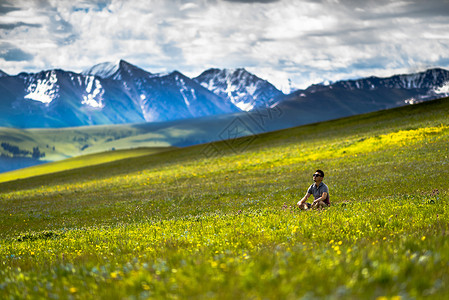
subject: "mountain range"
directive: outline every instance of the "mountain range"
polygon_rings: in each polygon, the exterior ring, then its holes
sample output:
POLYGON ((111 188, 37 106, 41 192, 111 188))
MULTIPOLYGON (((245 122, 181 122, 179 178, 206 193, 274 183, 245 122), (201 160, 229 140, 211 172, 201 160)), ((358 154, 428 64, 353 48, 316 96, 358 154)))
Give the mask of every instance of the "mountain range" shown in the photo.
MULTIPOLYGON (((211 73, 207 71, 196 80, 190 78, 177 71, 166 74, 153 74, 122 60, 116 64, 103 63, 81 73, 70 72, 57 69, 33 73, 21 73, 16 76, 0 75, 0 126, 23 128, 46 128, 148 122, 160 122, 239 112, 248 108, 256 108, 268 101, 267 97, 282 94, 274 86, 242 69, 236 71, 237 78, 245 78, 244 85, 234 89, 233 84, 240 81, 228 77, 225 89, 234 91, 228 95, 215 93, 204 86, 205 75, 211 73), (270 93, 264 91, 269 89, 270 93)), ((222 86, 221 82, 209 80, 218 86, 222 86)), ((232 75, 233 71, 225 70, 232 75)))
POLYGON ((278 108, 285 112, 283 122, 295 126, 328 120, 375 111, 388 109, 400 106, 414 104, 425 101, 449 96, 449 71, 439 68, 435 68, 423 72, 403 75, 397 75, 386 78, 372 77, 355 80, 347 80, 325 85, 313 85, 304 90, 299 90, 283 97, 279 101, 278 108))
POLYGON ((362 79, 341 81, 327 85, 313 85, 308 88, 285 95, 268 82, 242 69, 208 69, 196 78, 190 78, 177 71, 166 74, 153 74, 122 60, 117 63, 101 63, 81 73, 77 73, 58 69, 43 71, 36 73, 21 73, 13 77, 0 70, 0 126, 20 128, 51 128, 150 122, 161 122, 254 111, 278 105, 293 115, 283 120, 285 124, 295 124, 317 120, 335 118, 429 100, 448 95, 449 91, 449 71, 442 69, 432 69, 420 73, 393 76, 388 78, 371 77, 362 79), (315 117, 318 106, 321 115, 315 117))

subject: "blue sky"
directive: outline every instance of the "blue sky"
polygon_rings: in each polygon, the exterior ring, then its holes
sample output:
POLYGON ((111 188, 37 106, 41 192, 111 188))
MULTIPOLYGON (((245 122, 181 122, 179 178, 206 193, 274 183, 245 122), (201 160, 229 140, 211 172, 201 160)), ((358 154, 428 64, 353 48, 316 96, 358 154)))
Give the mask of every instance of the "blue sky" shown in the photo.
POLYGON ((223 68, 234 68, 243 67, 287 92, 290 84, 294 88, 304 88, 314 83, 370 76, 384 76, 421 71, 431 67, 449 68, 449 0, 410 0, 402 1, 380 0, 261 0, 257 1, 243 0, 115 0, 105 1, 49 0, 0 0, 0 69, 12 76, 23 71, 30 72, 58 68, 79 72, 101 62, 113 62, 124 59, 152 73, 177 70, 192 78, 210 67, 223 68))

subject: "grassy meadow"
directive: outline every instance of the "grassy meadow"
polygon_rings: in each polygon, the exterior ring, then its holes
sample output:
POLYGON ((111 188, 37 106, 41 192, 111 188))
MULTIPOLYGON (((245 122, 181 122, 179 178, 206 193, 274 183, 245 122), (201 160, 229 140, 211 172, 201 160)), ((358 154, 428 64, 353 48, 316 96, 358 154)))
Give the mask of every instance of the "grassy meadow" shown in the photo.
POLYGON ((153 154, 165 151, 172 149, 172 147, 157 147, 147 148, 144 147, 131 149, 109 151, 104 153, 95 153, 78 156, 55 162, 50 162, 43 165, 39 165, 7 172, 0 173, 0 182, 4 182, 41 175, 60 172, 89 166, 93 166, 119 160, 153 154))
POLYGON ((449 297, 449 120, 449 98, 416 105, 310 125, 249 137, 115 160, 104 158, 105 162, 98 165, 64 169, 54 174, 51 165, 40 165, 40 175, 9 181, 7 172, 0 186, 0 299, 7 299, 254 299, 441 299, 449 297), (323 210, 300 211, 294 207, 312 182, 312 175, 318 167, 325 172, 324 182, 329 186, 332 206, 323 210))

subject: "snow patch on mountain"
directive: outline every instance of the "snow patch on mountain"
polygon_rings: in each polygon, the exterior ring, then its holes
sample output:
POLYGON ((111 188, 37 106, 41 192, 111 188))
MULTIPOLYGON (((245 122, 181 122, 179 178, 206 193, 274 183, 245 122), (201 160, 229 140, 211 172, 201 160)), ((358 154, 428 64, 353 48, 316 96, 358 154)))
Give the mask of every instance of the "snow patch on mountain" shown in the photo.
POLYGON ((442 94, 446 96, 449 96, 449 81, 446 82, 446 83, 439 87, 434 89, 434 92, 437 94, 442 94))
POLYGON ((57 76, 55 71, 50 71, 52 72, 47 73, 44 79, 37 79, 37 81, 33 82, 28 86, 26 91, 28 94, 24 96, 24 98, 36 101, 41 102, 47 105, 59 96, 59 87, 57 83, 58 81, 57 76))
POLYGON ((153 121, 152 115, 150 113, 145 107, 145 101, 147 98, 148 97, 144 94, 142 94, 138 97, 140 97, 140 108, 142 113, 145 120, 145 121, 149 122, 153 121))
POLYGON ((91 106, 89 107, 96 108, 102 108, 104 107, 103 98, 104 91, 100 82, 100 81, 93 76, 88 76, 85 78, 86 90, 85 88, 86 94, 83 95, 83 100, 80 104, 91 106))
POLYGON ((186 85, 185 81, 177 75, 176 74, 175 79, 176 81, 178 86, 180 87, 180 92, 183 98, 185 103, 186 103, 187 107, 189 107, 191 103, 189 99, 189 98, 192 100, 196 100, 195 90, 193 88, 189 89, 186 85))

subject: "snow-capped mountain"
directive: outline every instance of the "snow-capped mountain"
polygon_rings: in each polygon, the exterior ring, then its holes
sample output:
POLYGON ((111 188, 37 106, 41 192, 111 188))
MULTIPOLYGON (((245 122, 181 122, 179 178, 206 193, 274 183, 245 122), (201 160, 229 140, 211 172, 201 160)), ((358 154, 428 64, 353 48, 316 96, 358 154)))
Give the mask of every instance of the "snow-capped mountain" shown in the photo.
POLYGON ((87 71, 83 72, 83 74, 102 77, 105 81, 111 82, 121 87, 131 101, 137 106, 144 119, 148 122, 165 121, 190 118, 236 112, 240 110, 231 103, 217 96, 194 81, 177 71, 167 74, 152 74, 122 60, 115 66, 112 64, 100 64, 87 71))
POLYGON ((423 72, 413 74, 397 75, 386 78, 372 77, 355 80, 340 81, 329 85, 313 85, 304 90, 299 90, 283 98, 278 108, 286 112, 284 116, 285 121, 295 123, 295 119, 299 117, 309 123, 327 120, 401 106, 449 96, 449 71, 442 69, 431 69, 423 72), (289 112, 296 112, 290 116, 289 116, 289 112))
POLYGON ((77 126, 103 123, 109 121, 103 110, 106 104, 104 96, 105 92, 103 85, 98 78, 60 70, 50 70, 37 73, 21 73, 16 76, 0 77, 0 87, 1 103, 0 122, 1 126, 22 127, 54 127, 77 126))
POLYGON ((283 115, 267 131, 273 128, 281 128, 399 106, 442 97, 449 95, 449 71, 442 69, 433 69, 420 73, 394 76, 387 78, 370 77, 357 80, 340 81, 329 85, 313 85, 306 89, 297 91, 289 95, 285 95, 268 82, 242 69, 229 70, 209 69, 193 80, 177 71, 167 74, 153 74, 122 60, 116 63, 101 63, 81 73, 58 70, 43 71, 36 73, 21 73, 13 77, 0 71, 0 126, 25 128, 60 127, 107 124, 114 124, 148 122, 161 122, 241 112, 245 113, 265 109, 277 108, 283 115))
POLYGON ((80 94, 82 99, 80 104, 92 107, 93 108, 100 108, 104 107, 103 98, 104 91, 99 80, 93 76, 84 76, 77 74, 60 70, 52 70, 50 71, 45 71, 29 76, 23 73, 19 77, 23 78, 26 89, 25 92, 24 100, 30 100, 42 103, 47 106, 51 105, 57 105, 61 97, 70 96, 64 94, 64 89, 70 88, 72 90, 76 90, 80 94))
POLYGON ((240 111, 236 106, 206 89, 196 82, 178 72, 174 72, 167 75, 152 74, 124 61, 114 64, 100 64, 81 74, 59 70, 50 70, 37 73, 22 73, 16 76, 0 76, 0 126, 27 128, 38 127, 57 127, 146 122, 156 122, 230 113, 240 111))
POLYGON ((207 70, 197 77, 193 79, 198 82, 204 87, 221 97, 226 98, 232 103, 238 107, 243 111, 250 111, 257 108, 273 106, 275 99, 283 95, 283 93, 277 89, 270 83, 248 72, 242 68, 238 69, 211 69, 207 70))
POLYGON ((139 81, 135 88, 135 92, 141 100, 142 109, 147 112, 145 120, 149 121, 159 120, 164 121, 214 115, 237 112, 239 109, 231 103, 220 97, 212 93, 191 79, 177 71, 172 72, 172 73, 158 77, 152 77, 147 80, 139 81))
POLYGON ((373 77, 364 78, 356 80, 347 80, 341 81, 328 85, 313 85, 305 90, 295 92, 294 94, 304 97, 311 97, 325 93, 329 94, 336 93, 343 91, 359 93, 364 92, 371 97, 371 101, 381 103, 386 99, 377 98, 373 95, 381 93, 390 93, 386 98, 394 97, 393 101, 387 100, 385 108, 400 105, 416 103, 449 95, 449 71, 439 68, 435 68, 422 72, 410 74, 397 75, 385 78, 373 77))

